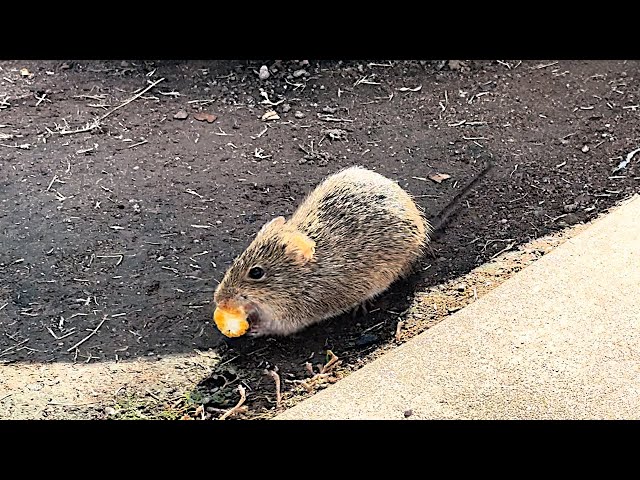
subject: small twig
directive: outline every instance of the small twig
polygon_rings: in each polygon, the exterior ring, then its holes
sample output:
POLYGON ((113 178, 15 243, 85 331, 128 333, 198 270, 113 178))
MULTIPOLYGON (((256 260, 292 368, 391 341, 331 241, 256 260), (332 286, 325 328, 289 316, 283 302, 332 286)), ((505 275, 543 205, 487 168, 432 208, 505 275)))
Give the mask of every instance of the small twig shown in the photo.
POLYGON ((154 87, 159 83, 165 80, 165 78, 162 78, 152 83, 146 88, 129 99, 96 119, 85 127, 80 129, 70 131, 66 130, 59 131, 60 135, 65 135, 88 132, 92 131, 97 128, 100 128, 100 122, 102 121, 117 110, 125 106, 135 100, 141 96, 149 90, 154 87))
POLYGON ((241 356, 239 355, 237 355, 219 364, 218 367, 221 367, 235 360, 241 356))
MULTIPOLYGON (((28 339, 24 339, 26 340, 21 341, 15 345, 9 347, 0 352, 0 357, 9 354, 10 351, 16 349, 21 346, 25 344, 30 340, 28 339)), ((7 336, 15 341, 16 341, 14 338, 7 334, 6 333, 7 336)))
POLYGON ((0 311, 4 309, 8 304, 8 302, 6 303, 1 306, 0 307, 0 311))
POLYGON ((93 402, 73 403, 68 403, 50 402, 49 401, 47 405, 61 406, 83 406, 96 404, 101 402, 97 401, 91 401, 93 402))
POLYGON ((46 327, 46 328, 51 335, 57 340, 59 340, 59 337, 52 331, 50 327, 46 327))
POLYGON ((185 192, 198 197, 198 198, 203 199, 204 197, 195 191, 191 189, 186 189, 185 192))
POLYGON ((529 192, 527 192, 522 196, 512 200, 511 200, 506 203, 513 203, 522 200, 528 196, 529 192))
POLYGON ((128 146, 127 149, 134 148, 134 147, 142 145, 148 143, 148 139, 147 141, 146 139, 139 142, 128 146))
POLYGON ((400 341, 401 335, 401 331, 403 324, 404 326, 405 321, 402 320, 398 321, 396 328, 395 337, 396 342, 397 341, 400 341))
POLYGON ((242 385, 238 385, 238 391, 241 397, 237 404, 235 406, 228 410, 222 415, 217 420, 224 420, 233 415, 237 413, 244 403, 246 399, 246 390, 242 385))
POLYGON ((274 370, 265 370, 265 373, 273 379, 275 384, 276 392, 276 406, 278 409, 281 405, 281 384, 280 377, 277 372, 275 368, 274 370))
POLYGON ((2 397, 0 397, 0 401, 2 401, 9 397, 13 395, 13 393, 9 393, 2 397))
POLYGON ((331 357, 329 361, 324 365, 323 366, 320 372, 322 374, 328 373, 329 372, 335 367, 337 362, 339 361, 339 359, 331 350, 327 350, 327 354, 331 357))
POLYGON ((342 118, 337 118, 329 116, 323 116, 320 114, 318 114, 318 118, 321 120, 325 121, 338 122, 353 122, 354 120, 342 118))
POLYGON ((619 165, 614 169, 612 173, 615 173, 620 170, 624 169, 637 153, 640 152, 640 148, 637 148, 627 154, 625 159, 619 163, 619 165))
POLYGON ((548 64, 541 64, 533 68, 537 69, 540 69, 545 68, 556 65, 560 62, 556 61, 548 64))
POLYGON ((265 125, 265 127, 263 131, 262 131, 258 134, 257 134, 255 138, 259 138, 267 132, 268 128, 269 127, 265 125))
MULTIPOLYGON (((377 328, 385 323, 385 321, 382 321, 362 331, 361 334, 364 334, 377 328)), ((372 311, 373 312, 368 312, 370 313, 374 312, 372 311)), ((377 310, 379 310, 378 308, 377 310)))
POLYGON ((148 389, 146 389, 146 393, 155 399, 159 401, 161 401, 161 399, 156 395, 148 389))
POLYGON ((221 127, 219 125, 218 129, 219 127, 220 132, 212 132, 216 135, 223 136, 233 136, 233 134, 229 134, 223 131, 221 127))
POLYGON ((507 251, 511 249, 515 246, 515 242, 513 242, 492 256, 491 259, 495 258, 496 257, 502 253, 507 251))
POLYGON ((46 100, 50 102, 52 101, 48 99, 46 99, 46 93, 44 93, 41 98, 36 95, 38 94, 34 95, 37 100, 38 98, 38 101, 35 106, 37 107, 38 106, 45 100, 46 100))
POLYGON ((152 83, 147 87, 132 97, 121 104, 115 107, 111 110, 105 114, 98 118, 97 122, 100 122, 113 113, 117 110, 125 106, 138 98, 161 82, 165 80, 164 77, 152 83))
POLYGON ((26 143, 24 144, 18 145, 14 145, 0 144, 0 146, 2 146, 8 148, 14 148, 28 150, 31 146, 30 144, 26 143))
POLYGON ((261 148, 257 148, 256 146, 254 153, 254 157, 261 159, 264 159, 272 157, 272 155, 267 155, 263 154, 264 150, 261 148))
POLYGON ((67 352, 70 352, 75 349, 81 345, 94 335, 100 328, 108 318, 108 315, 105 315, 102 320, 94 330, 87 336, 74 345, 68 349, 67 348, 67 352))

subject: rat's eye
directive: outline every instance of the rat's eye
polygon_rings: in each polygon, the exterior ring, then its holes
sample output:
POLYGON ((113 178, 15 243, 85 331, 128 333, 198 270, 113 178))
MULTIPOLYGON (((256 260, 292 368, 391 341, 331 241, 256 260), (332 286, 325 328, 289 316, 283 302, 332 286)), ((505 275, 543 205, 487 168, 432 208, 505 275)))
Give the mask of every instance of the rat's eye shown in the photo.
POLYGON ((259 280, 263 278, 265 274, 264 269, 258 266, 253 266, 248 272, 248 277, 251 279, 255 280, 259 280))

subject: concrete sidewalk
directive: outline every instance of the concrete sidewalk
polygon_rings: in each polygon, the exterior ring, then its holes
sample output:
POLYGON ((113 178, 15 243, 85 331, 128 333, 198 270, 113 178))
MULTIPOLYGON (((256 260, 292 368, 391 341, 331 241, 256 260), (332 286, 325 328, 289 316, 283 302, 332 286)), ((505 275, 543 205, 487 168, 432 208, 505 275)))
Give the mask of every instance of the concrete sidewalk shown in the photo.
POLYGON ((411 419, 640 419, 640 197, 636 196, 472 304, 396 349, 280 415, 275 419, 403 419, 405 410, 412 410, 411 419))

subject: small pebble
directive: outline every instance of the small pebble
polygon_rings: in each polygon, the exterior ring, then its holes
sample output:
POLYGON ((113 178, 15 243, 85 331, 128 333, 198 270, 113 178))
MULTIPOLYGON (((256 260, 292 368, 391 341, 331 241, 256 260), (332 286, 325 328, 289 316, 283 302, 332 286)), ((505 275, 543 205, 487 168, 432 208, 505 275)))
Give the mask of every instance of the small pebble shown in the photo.
POLYGON ((460 283, 462 284, 459 284, 455 287, 457 291, 464 292, 466 288, 466 285, 464 283, 460 283))
POLYGON ((290 105, 285 103, 285 104, 282 105, 281 110, 284 113, 286 113, 290 111, 291 110, 291 106, 290 105))
POLYGON ((404 417, 407 418, 413 415, 413 411, 410 409, 404 411, 404 417))
POLYGON ((262 65, 259 71, 259 77, 261 80, 265 80, 269 78, 270 75, 268 67, 266 65, 262 65))
POLYGON ((581 150, 585 153, 589 151, 589 147, 586 145, 584 145, 581 150))
POLYGON ((187 118, 188 117, 188 113, 186 111, 182 110, 181 110, 176 113, 175 113, 173 117, 174 119, 183 120, 187 118))
POLYGON ((301 111, 297 111, 294 113, 294 117, 298 119, 306 118, 305 117, 306 115, 302 112, 301 111))
POLYGON ((106 407, 104 411, 108 416, 112 416, 116 414, 116 410, 112 407, 106 407))
POLYGON ((298 78, 302 76, 306 76, 307 74, 306 70, 302 69, 292 72, 294 73, 292 74, 294 78, 298 78))

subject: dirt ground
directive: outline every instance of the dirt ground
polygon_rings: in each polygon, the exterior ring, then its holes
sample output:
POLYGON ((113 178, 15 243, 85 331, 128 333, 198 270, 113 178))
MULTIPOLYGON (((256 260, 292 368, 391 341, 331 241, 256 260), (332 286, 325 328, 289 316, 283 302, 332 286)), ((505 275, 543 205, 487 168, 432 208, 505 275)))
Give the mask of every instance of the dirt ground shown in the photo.
POLYGON ((243 410, 230 418, 267 418, 358 368, 466 305, 574 233, 569 227, 587 222, 640 189, 640 156, 627 156, 640 146, 640 63, 636 61, 330 61, 268 61, 269 79, 259 79, 260 62, 241 61, 0 61, 0 418, 219 418, 238 402, 240 384, 247 391, 243 410), (354 164, 364 165, 400 182, 433 219, 478 172, 489 158, 496 166, 468 195, 413 277, 398 283, 377 300, 367 316, 335 318, 288 338, 226 339, 211 325, 213 290, 233 258, 241 252, 264 222, 278 215, 289 215, 303 198, 324 176, 354 164), (283 400, 277 408, 274 380, 264 372, 278 368, 283 400), (341 359, 324 375, 316 376, 332 354, 341 359), (435 172, 451 175, 440 183, 428 179, 435 172), (271 110, 280 118, 262 119, 271 110))

